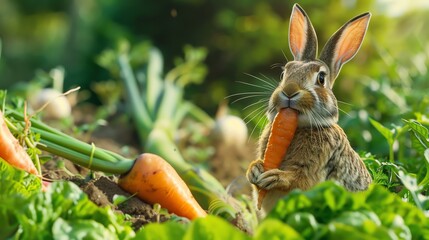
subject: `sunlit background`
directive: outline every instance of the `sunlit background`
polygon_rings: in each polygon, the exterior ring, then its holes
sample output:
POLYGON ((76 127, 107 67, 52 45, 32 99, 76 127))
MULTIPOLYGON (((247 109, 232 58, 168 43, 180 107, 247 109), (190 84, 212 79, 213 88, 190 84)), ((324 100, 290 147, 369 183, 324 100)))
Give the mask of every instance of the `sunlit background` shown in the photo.
MULTIPOLYGON (((287 59, 292 59, 288 46, 287 32, 290 14, 294 1, 281 0, 265 1, 259 0, 215 1, 193 0, 159 1, 72 0, 68 1, 50 0, 37 1, 25 0, 0 0, 0 35, 1 41, 0 88, 19 89, 25 84, 35 79, 38 71, 47 71, 61 65, 65 71, 64 90, 80 85, 88 94, 85 100, 99 105, 101 97, 94 92, 95 83, 109 80, 109 73, 97 64, 96 58, 103 50, 116 47, 119 41, 126 39, 132 44, 147 42, 160 49, 163 55, 166 69, 173 68, 176 57, 183 56, 183 50, 186 45, 205 48, 208 53, 205 63, 208 70, 203 82, 186 87, 186 98, 192 100, 209 113, 214 114, 219 104, 228 96, 242 92, 261 91, 237 82, 241 81, 256 84, 264 84, 248 74, 261 78, 277 80, 281 72, 281 67, 287 59)), ((428 111, 429 99, 427 95, 429 84, 428 64, 429 44, 429 26, 428 1, 378 0, 329 0, 317 1, 303 0, 298 2, 310 16, 319 38, 319 49, 340 26, 353 17, 368 10, 372 15, 369 30, 363 45, 356 57, 344 66, 334 89, 342 110, 341 123, 356 149, 377 153, 385 153, 388 145, 380 144, 382 137, 369 125, 368 116, 384 123, 396 123, 403 117, 412 117, 415 113, 428 111)), ((235 102, 235 97, 229 97, 230 107, 235 114, 245 117, 252 113, 252 108, 242 109, 260 99, 254 98, 235 102)), ((258 124, 258 117, 248 123, 252 127, 258 124)))

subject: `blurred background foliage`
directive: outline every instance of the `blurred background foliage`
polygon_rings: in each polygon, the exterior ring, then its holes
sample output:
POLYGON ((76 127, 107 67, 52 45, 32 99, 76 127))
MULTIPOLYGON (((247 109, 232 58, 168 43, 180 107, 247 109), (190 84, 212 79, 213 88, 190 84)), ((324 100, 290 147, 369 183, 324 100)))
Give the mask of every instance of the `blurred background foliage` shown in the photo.
MULTIPOLYGON (((103 101, 94 92, 94 83, 109 80, 109 73, 97 64, 97 56, 104 50, 115 46, 124 38, 134 44, 146 41, 159 48, 163 55, 166 69, 174 68, 178 56, 182 56, 185 45, 205 48, 208 54, 206 59, 207 75, 203 83, 186 87, 186 98, 196 103, 212 115, 225 97, 241 92, 262 91, 258 88, 238 83, 238 81, 261 85, 261 81, 245 73, 277 82, 287 58, 292 59, 289 49, 287 36, 290 13, 295 1, 279 0, 266 1, 260 0, 215 1, 201 0, 131 1, 97 0, 41 0, 36 3, 30 0, 0 0, 0 37, 2 41, 2 57, 0 63, 0 88, 14 89, 20 83, 27 83, 33 79, 37 69, 48 70, 61 65, 66 71, 64 89, 79 86, 89 91, 92 97, 87 100, 99 104, 103 101)), ((328 0, 318 1, 303 0, 297 1, 309 14, 319 38, 319 49, 338 28, 352 17, 367 11, 373 14, 367 36, 360 51, 352 61, 344 66, 334 89, 342 110, 341 124, 345 129, 354 147, 361 151, 387 155, 388 147, 383 138, 369 123, 368 118, 373 118, 386 125, 401 124, 401 118, 413 118, 416 113, 427 113, 429 104, 428 90, 429 38, 429 18, 427 1, 377 0, 328 0)), ((251 98, 230 105, 233 112, 244 117, 252 113, 255 108, 243 108, 261 99, 251 98)), ((257 117, 249 124, 251 128, 259 122, 257 117)), ((230 102, 238 100, 231 96, 230 102)))

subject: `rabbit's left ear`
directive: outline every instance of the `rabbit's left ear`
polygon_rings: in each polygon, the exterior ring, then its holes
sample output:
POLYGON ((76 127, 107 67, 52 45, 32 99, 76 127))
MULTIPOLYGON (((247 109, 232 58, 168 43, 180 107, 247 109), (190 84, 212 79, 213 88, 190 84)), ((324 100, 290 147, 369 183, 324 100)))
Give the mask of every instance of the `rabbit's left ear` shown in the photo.
POLYGON ((352 19, 340 28, 328 41, 321 52, 320 59, 328 65, 330 69, 331 74, 332 84, 337 76, 343 64, 350 60, 356 54, 360 47, 363 41, 369 22, 371 15, 370 13, 364 13, 352 19))
POLYGON ((308 60, 315 60, 317 53, 317 39, 315 31, 306 13, 298 4, 294 4, 290 20, 289 29, 289 46, 295 60, 299 61, 308 60))

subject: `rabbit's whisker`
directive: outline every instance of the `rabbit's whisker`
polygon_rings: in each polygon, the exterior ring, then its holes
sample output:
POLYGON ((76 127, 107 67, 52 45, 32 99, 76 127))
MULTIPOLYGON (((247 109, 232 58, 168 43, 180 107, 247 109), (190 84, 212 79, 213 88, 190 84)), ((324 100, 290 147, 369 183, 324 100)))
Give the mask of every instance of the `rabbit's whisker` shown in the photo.
POLYGON ((270 82, 273 83, 277 88, 278 82, 278 81, 265 75, 261 73, 260 74, 265 80, 270 82))
POLYGON ((262 89, 270 91, 274 90, 273 89, 273 88, 270 84, 269 86, 265 85, 259 85, 251 83, 241 81, 237 81, 237 83, 239 83, 253 87, 262 89))
MULTIPOLYGON (((264 107, 266 106, 263 106, 259 107, 247 115, 243 120, 248 119, 247 121, 245 121, 246 125, 250 124, 249 123, 249 122, 258 117, 259 119, 252 129, 252 130, 249 135, 249 139, 253 134, 257 127, 260 123, 262 121, 267 121, 267 119, 263 117, 265 112, 262 107, 264 107), (249 120, 248 118, 252 115, 254 116, 250 118, 249 120)), ((263 129, 259 130, 262 131, 262 130, 263 129)), ((260 132, 259 134, 261 134, 260 132)))
POLYGON ((338 103, 350 106, 354 106, 355 105, 344 101, 337 100, 338 103))
MULTIPOLYGON (((257 127, 260 123, 262 121, 264 121, 264 124, 262 125, 266 125, 268 120, 269 119, 262 117, 264 116, 261 116, 258 121, 254 126, 252 129, 251 133, 249 135, 249 141, 250 139, 250 138, 253 134, 257 127)), ((262 128, 261 128, 259 133, 259 137, 261 134, 262 128)), ((258 115, 262 114, 260 113, 262 112, 258 113, 258 115)))
POLYGON ((251 121, 256 117, 264 113, 264 109, 267 107, 264 105, 262 105, 256 108, 245 117, 243 118, 243 122, 244 120, 247 125, 250 121, 251 121))
POLYGON ((237 96, 249 95, 262 96, 266 96, 270 94, 269 92, 253 91, 255 92, 245 92, 232 94, 224 98, 229 98, 237 96))
POLYGON ((245 110, 253 106, 260 104, 265 103, 269 101, 269 99, 262 99, 258 100, 258 101, 251 104, 243 108, 243 110, 245 110))
POLYGON ((248 96, 245 96, 237 99, 230 103, 234 103, 247 99, 252 98, 256 98, 266 96, 264 95, 252 95, 248 96))
POLYGON ((286 64, 280 63, 275 63, 271 65, 272 70, 273 69, 279 67, 283 68, 282 67, 286 64))
POLYGON ((351 115, 347 112, 338 107, 337 108, 337 109, 349 117, 351 117, 351 115))
POLYGON ((289 62, 289 61, 283 49, 281 49, 283 55, 286 61, 286 63, 289 62))
MULTIPOLYGON (((266 84, 268 85, 266 86, 271 86, 273 90, 274 89, 276 88, 278 83, 275 80, 267 78, 268 79, 264 79, 251 74, 245 73, 247 75, 266 84)), ((263 76, 265 77, 264 74, 263 76)))

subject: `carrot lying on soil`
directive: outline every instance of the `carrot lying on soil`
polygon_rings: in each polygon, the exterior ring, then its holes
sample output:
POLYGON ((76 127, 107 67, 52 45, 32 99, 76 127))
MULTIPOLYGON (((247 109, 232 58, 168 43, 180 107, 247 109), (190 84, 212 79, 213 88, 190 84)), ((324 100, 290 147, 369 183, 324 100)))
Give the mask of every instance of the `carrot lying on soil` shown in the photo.
POLYGON ((34 164, 31 159, 27 153, 17 140, 12 134, 5 123, 3 114, 0 110, 0 157, 6 161, 10 164, 15 167, 36 175, 40 175, 39 174, 34 164))
MULTIPOLYGON (((282 108, 277 114, 274 119, 268 141, 266 149, 264 155, 264 161, 263 165, 265 171, 273 169, 278 168, 283 160, 287 152, 289 146, 294 136, 298 123, 298 114, 296 110, 289 108, 282 108)), ((260 189, 258 197, 258 208, 260 209, 262 205, 263 200, 268 190, 260 189)))
POLYGON ((154 154, 145 153, 140 155, 135 161, 134 165, 130 171, 119 178, 118 185, 126 191, 136 194, 139 198, 144 200, 151 204, 158 203, 164 208, 175 214, 192 219, 206 216, 207 214, 196 201, 188 187, 172 166, 160 157, 154 154))

